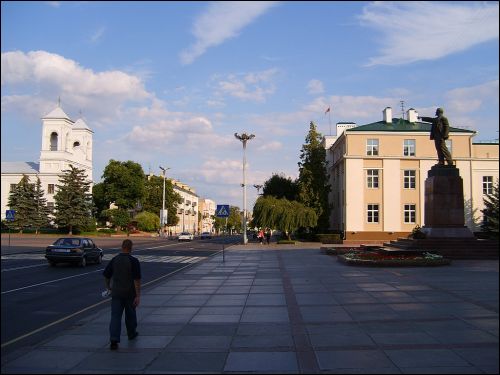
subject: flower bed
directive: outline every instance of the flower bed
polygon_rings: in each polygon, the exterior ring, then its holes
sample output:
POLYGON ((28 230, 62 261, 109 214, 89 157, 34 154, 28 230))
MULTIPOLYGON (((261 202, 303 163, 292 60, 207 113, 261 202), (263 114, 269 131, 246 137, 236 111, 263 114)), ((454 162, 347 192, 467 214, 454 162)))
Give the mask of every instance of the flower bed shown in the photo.
POLYGON ((378 250, 380 251, 352 251, 342 255, 338 254, 338 261, 351 265, 362 265, 385 266, 436 266, 447 265, 451 263, 451 259, 444 258, 440 255, 425 252, 417 254, 392 254, 388 252, 378 250))

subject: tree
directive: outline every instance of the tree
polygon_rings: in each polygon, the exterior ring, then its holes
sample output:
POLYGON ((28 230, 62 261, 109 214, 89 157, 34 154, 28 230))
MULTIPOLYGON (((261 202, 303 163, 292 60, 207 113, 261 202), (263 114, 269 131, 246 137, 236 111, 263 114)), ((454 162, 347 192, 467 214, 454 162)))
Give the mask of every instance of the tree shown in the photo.
POLYGON ((118 208, 119 209, 110 209, 102 211, 102 216, 104 217, 110 222, 119 230, 120 230, 124 227, 125 227, 129 224, 131 220, 129 212, 126 210, 118 208))
POLYGON ((295 201, 290 201, 284 198, 278 199, 269 195, 268 197, 259 197, 254 205, 253 214, 253 222, 258 227, 265 228, 265 227, 278 229, 286 233, 289 239, 292 232, 302 227, 315 227, 317 224, 317 216, 315 210, 295 201))
POLYGON ((136 220, 138 225, 138 229, 142 231, 147 231, 149 232, 158 230, 160 227, 160 220, 159 215, 154 214, 154 213, 143 211, 135 216, 134 220, 136 220))
POLYGON ((60 226, 68 226, 70 235, 72 235, 74 226, 83 226, 87 225, 93 209, 92 198, 90 191, 91 182, 87 178, 83 169, 79 169, 70 164, 68 170, 64 170, 62 175, 59 179, 60 185, 57 185, 57 191, 54 196, 55 202, 55 222, 60 226))
POLYGON ((298 185, 297 181, 293 181, 290 177, 287 177, 283 174, 274 174, 263 184, 263 196, 273 196, 278 199, 285 198, 290 201, 298 199, 298 185))
POLYGON ((499 183, 498 178, 496 182, 493 186, 493 191, 491 194, 487 194, 483 199, 485 207, 482 211, 484 218, 482 226, 482 230, 487 233, 488 233, 491 238, 499 239, 499 183))
POLYGON ((326 156, 326 151, 321 143, 322 135, 317 132, 315 123, 311 121, 309 131, 301 150, 299 166, 299 177, 298 181, 299 189, 299 201, 306 206, 314 209, 318 217, 317 231, 327 230, 329 226, 330 206, 328 199, 328 195, 330 191, 330 186, 328 183, 326 156))
POLYGON ((47 201, 44 195, 44 191, 41 186, 41 181, 37 175, 37 181, 34 187, 33 192, 33 219, 32 223, 36 230, 36 234, 38 234, 41 227, 48 225, 50 221, 49 216, 51 214, 51 210, 47 206, 47 201))
POLYGON ((230 213, 228 218, 227 219, 227 224, 228 228, 233 229, 238 232, 240 232, 242 228, 242 212, 239 208, 239 207, 234 206, 230 206, 230 213))
POLYGON ((144 196, 145 175, 140 164, 132 161, 122 162, 111 159, 105 168, 102 176, 104 187, 104 201, 108 208, 110 203, 114 203, 119 207, 125 209, 135 209, 141 202, 144 196))
MULTIPOLYGON (((151 176, 145 180, 145 187, 144 191, 145 193, 142 202, 143 210, 155 213, 160 213, 163 206, 163 176, 151 176)), ((166 178, 165 185, 165 209, 168 210, 167 223, 168 226, 175 226, 180 221, 176 214, 178 205, 182 202, 182 197, 178 193, 174 191, 172 183, 166 178)))
POLYGON ((104 211, 109 210, 109 202, 106 201, 105 196, 105 183, 101 182, 93 185, 92 192, 93 204, 95 208, 95 217, 105 219, 105 215, 103 215, 104 211))
POLYGON ((12 225, 20 227, 20 233, 22 233, 25 226, 33 225, 34 220, 35 200, 35 190, 33 184, 30 183, 29 176, 23 174, 23 177, 10 194, 8 200, 8 205, 10 209, 15 210, 15 219, 12 225))

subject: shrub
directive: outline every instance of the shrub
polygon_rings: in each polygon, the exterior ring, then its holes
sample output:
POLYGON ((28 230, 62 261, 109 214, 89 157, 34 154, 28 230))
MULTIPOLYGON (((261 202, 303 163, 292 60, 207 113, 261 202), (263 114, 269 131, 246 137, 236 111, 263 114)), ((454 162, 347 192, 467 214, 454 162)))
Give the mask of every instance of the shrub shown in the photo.
POLYGON ((319 241, 325 244, 342 244, 343 242, 342 238, 340 234, 317 234, 319 241))
POLYGON ((160 226, 160 220, 159 216, 155 214, 150 212, 145 211, 140 213, 133 219, 138 222, 137 223, 138 230, 150 232, 158 230, 160 226))
POLYGON ((426 238, 426 234, 425 233, 421 231, 421 227, 418 225, 416 225, 409 237, 415 239, 424 239, 426 238))

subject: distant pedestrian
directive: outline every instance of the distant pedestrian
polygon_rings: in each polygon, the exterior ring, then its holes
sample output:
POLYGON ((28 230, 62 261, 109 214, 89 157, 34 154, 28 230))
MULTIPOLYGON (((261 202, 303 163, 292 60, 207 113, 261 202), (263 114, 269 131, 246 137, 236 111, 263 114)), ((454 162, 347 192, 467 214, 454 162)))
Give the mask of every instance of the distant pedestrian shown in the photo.
POLYGON ((259 242, 262 246, 263 242, 264 236, 264 231, 261 229, 260 228, 258 235, 259 242))
POLYGON ((134 339, 138 336, 136 309, 140 302, 141 274, 140 264, 137 258, 130 255, 132 251, 132 241, 127 239, 122 242, 121 252, 110 261, 103 272, 105 279, 106 288, 111 292, 112 299, 111 304, 111 319, 109 327, 110 337, 110 350, 116 350, 120 341, 121 323, 123 312, 125 309, 125 322, 129 341, 134 339))
POLYGON ((271 234, 271 229, 269 228, 267 228, 265 235, 266 241, 268 246, 270 244, 271 234))

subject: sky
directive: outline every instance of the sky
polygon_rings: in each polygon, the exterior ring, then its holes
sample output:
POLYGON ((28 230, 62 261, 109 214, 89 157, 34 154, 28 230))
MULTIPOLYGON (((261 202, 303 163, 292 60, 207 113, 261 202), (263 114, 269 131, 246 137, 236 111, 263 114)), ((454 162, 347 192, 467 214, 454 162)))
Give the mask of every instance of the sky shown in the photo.
POLYGON ((243 207, 242 181, 243 146, 233 134, 255 134, 246 147, 247 208, 251 209, 258 193, 253 184, 262 184, 275 173, 297 179, 300 152, 312 120, 322 135, 335 135, 335 122, 352 122, 362 125, 382 120, 382 109, 392 106, 394 117, 401 117, 401 100, 405 109, 414 108, 422 116, 434 116, 436 107, 443 107, 451 125, 477 131, 474 141, 498 140, 499 112, 499 2, 487 2, 149 2, 50 1, 31 2, 1 1, 1 161, 39 161, 41 145, 41 118, 57 107, 59 97, 62 109, 75 121, 81 116, 94 133, 93 159, 94 183, 100 182, 103 171, 110 159, 139 162, 146 173, 161 174, 160 165, 170 168, 166 175, 192 186, 200 197, 211 199, 218 203, 243 207))

